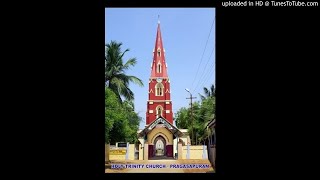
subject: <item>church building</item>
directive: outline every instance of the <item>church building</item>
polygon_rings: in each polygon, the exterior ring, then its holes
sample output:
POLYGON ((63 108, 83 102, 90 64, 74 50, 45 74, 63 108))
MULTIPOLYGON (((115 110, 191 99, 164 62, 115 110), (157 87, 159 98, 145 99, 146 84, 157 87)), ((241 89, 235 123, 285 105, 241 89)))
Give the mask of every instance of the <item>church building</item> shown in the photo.
POLYGON ((146 124, 144 129, 138 131, 138 139, 141 144, 139 152, 140 159, 167 158, 173 158, 178 156, 178 142, 183 145, 190 144, 190 139, 186 129, 178 129, 173 122, 173 116, 170 84, 171 84, 167 69, 168 67, 165 57, 165 50, 163 44, 160 27, 160 22, 158 22, 155 45, 153 51, 153 59, 151 65, 151 74, 149 80, 148 96, 146 118, 146 124))

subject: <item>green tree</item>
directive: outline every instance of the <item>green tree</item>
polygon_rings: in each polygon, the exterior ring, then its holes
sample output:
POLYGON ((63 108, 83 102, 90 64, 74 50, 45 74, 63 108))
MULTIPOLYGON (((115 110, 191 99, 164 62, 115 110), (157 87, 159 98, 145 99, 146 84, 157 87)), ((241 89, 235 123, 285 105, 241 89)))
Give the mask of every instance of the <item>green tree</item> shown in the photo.
POLYGON ((110 43, 106 44, 105 55, 105 83, 106 87, 105 102, 105 124, 106 128, 105 137, 106 143, 113 143, 123 141, 133 143, 137 141, 137 135, 136 135, 141 119, 138 114, 134 112, 134 94, 129 87, 129 83, 132 82, 140 86, 144 86, 143 85, 142 81, 137 77, 125 74, 127 70, 136 65, 137 62, 135 58, 131 58, 124 63, 123 56, 124 58, 125 53, 129 51, 129 49, 127 49, 122 52, 121 49, 122 44, 115 41, 111 41, 110 43))
POLYGON ((205 87, 203 88, 204 92, 205 95, 199 94, 202 100, 203 100, 209 97, 215 97, 215 88, 213 84, 212 84, 210 88, 211 89, 209 89, 205 87))
POLYGON ((183 107, 177 111, 175 115, 176 119, 175 117, 176 126, 181 129, 187 129, 189 124, 189 112, 188 108, 183 107))
POLYGON ((197 102, 197 100, 193 105, 193 120, 192 122, 191 115, 191 111, 190 107, 186 108, 184 107, 178 110, 175 116, 176 124, 178 128, 187 128, 190 136, 190 138, 194 138, 192 144, 196 144, 203 143, 203 141, 207 138, 208 134, 208 133, 205 129, 206 126, 209 121, 212 120, 215 114, 215 88, 213 84, 209 89, 205 87, 203 88, 204 90, 204 95, 199 94, 201 98, 201 101, 197 102), (194 137, 193 135, 192 133, 194 133, 194 137))
POLYGON ((138 114, 134 112, 134 105, 132 101, 124 101, 123 103, 119 102, 117 95, 109 88, 106 88, 105 93, 105 142, 108 143, 114 144, 117 142, 124 142, 135 143, 137 140, 137 135, 136 135, 139 125, 141 119, 138 114))
POLYGON ((121 139, 124 135, 122 134, 124 134, 123 130, 118 126, 120 125, 122 121, 126 122, 126 114, 125 114, 121 111, 122 107, 121 103, 118 100, 118 98, 114 92, 108 88, 106 88, 105 91, 105 143, 110 143, 112 139, 114 141, 119 139, 114 139, 119 137, 121 139), (114 137, 113 134, 117 134, 117 132, 119 136, 114 137))
POLYGON ((126 138, 125 139, 126 142, 135 143, 138 141, 137 137, 137 133, 141 119, 141 117, 135 112, 134 111, 134 103, 131 101, 124 101, 123 105, 125 110, 127 113, 128 122, 129 128, 127 133, 128 133, 126 138))
POLYGON ((122 101, 121 96, 130 101, 134 99, 134 93, 130 90, 129 86, 129 82, 132 82, 140 86, 143 86, 143 82, 138 78, 134 76, 128 75, 125 73, 129 68, 137 64, 136 58, 131 58, 125 63, 123 63, 123 58, 124 54, 130 50, 128 49, 122 52, 121 47, 122 43, 117 43, 116 41, 112 41, 108 44, 106 44, 105 61, 105 78, 106 86, 110 88, 117 96, 120 101, 122 101))

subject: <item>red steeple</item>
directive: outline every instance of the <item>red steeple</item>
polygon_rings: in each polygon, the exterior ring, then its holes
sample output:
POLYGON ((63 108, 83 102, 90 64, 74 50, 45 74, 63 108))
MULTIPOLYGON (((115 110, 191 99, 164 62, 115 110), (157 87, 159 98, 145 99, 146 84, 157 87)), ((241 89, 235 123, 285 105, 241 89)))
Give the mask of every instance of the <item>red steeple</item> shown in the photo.
POLYGON ((163 45, 161 33, 160 26, 160 22, 158 22, 158 25, 156 39, 155 46, 153 52, 153 60, 151 69, 152 69, 151 73, 151 77, 168 77, 167 72, 167 68, 165 58, 165 51, 163 45))
POLYGON ((160 117, 165 118, 169 123, 173 124, 173 117, 171 95, 170 84, 170 80, 167 73, 167 67, 165 59, 165 51, 163 45, 161 33, 160 28, 160 22, 158 22, 158 26, 157 30, 156 41, 153 53, 153 57, 151 69, 151 76, 149 79, 149 84, 148 97, 146 117, 146 125, 150 124, 155 120, 160 117))

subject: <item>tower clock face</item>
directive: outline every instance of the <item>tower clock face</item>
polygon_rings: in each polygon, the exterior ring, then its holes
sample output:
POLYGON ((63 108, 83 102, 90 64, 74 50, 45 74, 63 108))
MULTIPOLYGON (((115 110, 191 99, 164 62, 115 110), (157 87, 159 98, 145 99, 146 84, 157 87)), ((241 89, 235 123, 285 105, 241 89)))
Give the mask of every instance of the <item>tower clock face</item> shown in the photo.
POLYGON ((162 79, 161 78, 157 78, 156 80, 158 83, 162 82, 162 79))

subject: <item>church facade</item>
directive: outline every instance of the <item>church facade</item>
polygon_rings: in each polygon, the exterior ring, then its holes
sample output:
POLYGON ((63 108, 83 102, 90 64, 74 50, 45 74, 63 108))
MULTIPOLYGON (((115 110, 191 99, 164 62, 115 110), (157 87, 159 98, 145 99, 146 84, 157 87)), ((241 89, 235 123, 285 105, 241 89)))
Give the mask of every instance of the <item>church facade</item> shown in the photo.
POLYGON ((163 44, 160 27, 160 22, 158 22, 157 32, 156 37, 155 46, 153 50, 153 59, 151 65, 151 74, 149 79, 149 83, 148 96, 146 118, 146 124, 144 129, 138 131, 138 137, 139 141, 142 145, 141 148, 143 148, 143 159, 151 159, 155 157, 172 158, 177 157, 178 151, 178 143, 185 144, 190 143, 190 139, 186 129, 179 129, 174 125, 173 120, 173 116, 170 84, 171 84, 167 68, 168 68, 165 57, 165 50, 163 44))

